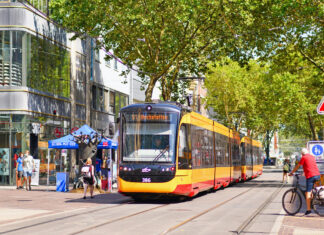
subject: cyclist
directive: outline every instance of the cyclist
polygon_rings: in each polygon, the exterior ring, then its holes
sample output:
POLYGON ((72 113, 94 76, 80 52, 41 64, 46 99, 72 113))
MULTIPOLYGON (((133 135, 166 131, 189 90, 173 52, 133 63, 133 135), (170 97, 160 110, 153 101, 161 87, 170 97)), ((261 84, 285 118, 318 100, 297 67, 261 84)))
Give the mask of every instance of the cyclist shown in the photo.
POLYGON ((289 176, 292 176, 294 172, 296 172, 302 164, 306 180, 306 190, 305 194, 306 198, 307 210, 304 215, 307 215, 311 213, 311 205, 310 207, 312 194, 311 192, 315 181, 319 180, 320 178, 320 173, 316 163, 315 157, 309 154, 308 155, 308 150, 304 147, 301 152, 302 156, 299 162, 295 167, 290 173, 289 176))

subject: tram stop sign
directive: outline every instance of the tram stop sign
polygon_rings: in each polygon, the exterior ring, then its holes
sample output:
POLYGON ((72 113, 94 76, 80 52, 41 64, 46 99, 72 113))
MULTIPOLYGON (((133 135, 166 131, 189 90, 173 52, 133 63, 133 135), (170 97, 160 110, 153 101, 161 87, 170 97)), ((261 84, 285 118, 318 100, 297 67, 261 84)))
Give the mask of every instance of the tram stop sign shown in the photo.
POLYGON ((309 153, 316 157, 317 162, 318 161, 324 161, 324 141, 310 141, 309 143, 308 141, 308 145, 309 153))

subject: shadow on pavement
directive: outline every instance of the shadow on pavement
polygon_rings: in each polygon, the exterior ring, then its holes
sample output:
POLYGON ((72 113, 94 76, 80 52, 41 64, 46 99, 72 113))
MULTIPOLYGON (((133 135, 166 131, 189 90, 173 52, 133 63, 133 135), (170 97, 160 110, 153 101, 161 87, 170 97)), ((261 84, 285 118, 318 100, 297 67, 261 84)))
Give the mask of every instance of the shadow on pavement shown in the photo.
POLYGON ((90 198, 90 194, 88 192, 87 195, 86 199, 83 199, 83 194, 80 194, 80 198, 67 200, 66 203, 86 203, 105 204, 120 204, 132 201, 133 200, 129 197, 127 197, 117 193, 101 194, 96 194, 95 193, 94 198, 90 198))

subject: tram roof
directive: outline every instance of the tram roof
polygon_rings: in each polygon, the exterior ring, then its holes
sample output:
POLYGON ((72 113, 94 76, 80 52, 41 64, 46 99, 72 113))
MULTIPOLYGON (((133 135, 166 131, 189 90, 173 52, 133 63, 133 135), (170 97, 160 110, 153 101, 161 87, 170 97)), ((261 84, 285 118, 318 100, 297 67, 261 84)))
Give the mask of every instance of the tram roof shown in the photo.
POLYGON ((140 108, 144 109, 148 107, 149 106, 154 107, 158 107, 162 109, 164 108, 166 109, 170 109, 170 112, 173 108, 173 110, 182 111, 180 110, 192 111, 190 107, 183 105, 177 102, 161 101, 155 101, 153 102, 140 103, 129 105, 127 106, 122 108, 121 111, 136 109, 140 108))
POLYGON ((247 136, 244 136, 241 140, 241 142, 249 143, 253 145, 251 146, 262 147, 262 143, 260 141, 256 140, 253 139, 247 136))

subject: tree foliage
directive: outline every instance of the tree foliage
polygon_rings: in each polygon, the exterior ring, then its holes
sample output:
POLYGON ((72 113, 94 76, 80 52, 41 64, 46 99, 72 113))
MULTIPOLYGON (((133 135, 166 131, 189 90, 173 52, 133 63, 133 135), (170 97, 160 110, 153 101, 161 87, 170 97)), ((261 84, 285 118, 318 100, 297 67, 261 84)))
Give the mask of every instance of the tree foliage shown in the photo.
POLYGON ((283 62, 281 54, 273 57, 271 63, 264 65, 251 60, 246 67, 241 67, 235 62, 228 59, 223 59, 221 63, 217 63, 213 68, 211 65, 209 74, 206 80, 206 87, 208 90, 208 94, 206 98, 206 105, 215 111, 217 119, 224 124, 233 128, 239 131, 242 127, 251 131, 251 135, 255 137, 261 134, 263 135, 263 142, 266 149, 268 148, 274 132, 280 130, 287 136, 299 136, 306 139, 313 140, 318 140, 318 134, 322 132, 324 128, 324 117, 317 114, 316 108, 324 91, 324 81, 321 75, 321 71, 306 61, 300 53, 292 49, 283 62))
POLYGON ((234 38, 227 26, 224 25, 224 10, 222 4, 216 1, 178 0, 172 0, 166 1, 162 0, 120 1, 116 0, 108 1, 96 0, 82 1, 57 0, 51 1, 52 17, 67 27, 77 32, 76 36, 87 34, 96 38, 100 44, 107 50, 113 50, 115 55, 123 60, 129 67, 136 66, 142 71, 140 75, 148 86, 146 90, 146 100, 151 100, 152 91, 157 81, 167 79, 168 86, 163 87, 163 94, 166 99, 170 98, 174 81, 183 74, 198 74, 205 71, 207 62, 207 56, 211 57, 225 51, 223 45, 225 40, 228 44, 235 43, 234 38))
POLYGON ((101 45, 107 50, 113 50, 115 55, 123 60, 129 67, 136 66, 142 71, 140 75, 147 86, 146 93, 146 100, 150 100, 153 88, 159 79, 165 86, 161 87, 164 99, 169 99, 177 90, 175 85, 177 78, 186 75, 200 75, 206 71, 208 61, 213 61, 225 55, 243 63, 256 56, 267 58, 277 52, 278 48, 284 49, 288 45, 292 45, 318 68, 323 68, 320 59, 321 54, 323 30, 323 6, 319 0, 302 0, 298 1, 288 0, 277 1, 259 0, 236 0, 232 1, 222 0, 218 1, 208 0, 151 0, 127 1, 113 0, 109 1, 97 0, 80 1, 62 0, 52 0, 51 5, 52 17, 70 29, 75 31, 77 37, 87 34, 98 39, 101 45))

